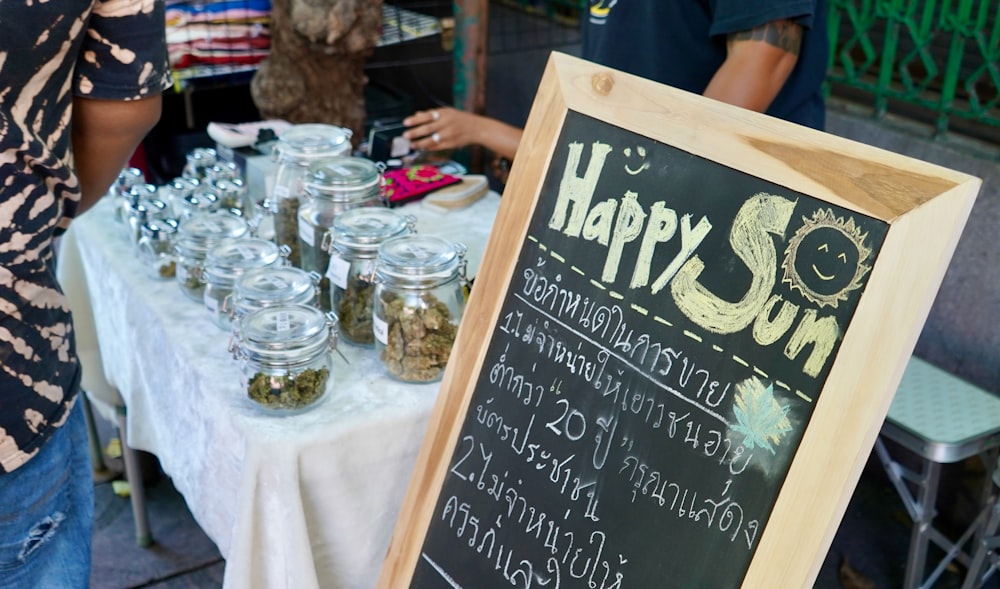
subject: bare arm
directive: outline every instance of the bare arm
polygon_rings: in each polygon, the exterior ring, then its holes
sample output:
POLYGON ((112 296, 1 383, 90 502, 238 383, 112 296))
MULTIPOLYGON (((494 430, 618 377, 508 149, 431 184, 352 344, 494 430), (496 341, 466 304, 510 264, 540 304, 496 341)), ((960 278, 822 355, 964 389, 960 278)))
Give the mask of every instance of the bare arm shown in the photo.
POLYGON ((124 101, 95 99, 75 97, 73 103, 72 124, 72 145, 77 174, 80 181, 82 195, 78 213, 82 213, 95 203, 106 192, 143 138, 159 119, 161 111, 161 96, 157 94, 140 100, 124 101))
POLYGON ((418 112, 402 121, 410 128, 404 133, 415 149, 428 150, 454 149, 471 145, 480 145, 502 157, 513 160, 523 132, 521 129, 492 118, 449 107, 442 107, 436 109, 418 112))
POLYGON ((770 22, 753 29, 732 34, 727 38, 727 58, 711 80, 703 94, 708 97, 759 112, 765 112, 785 83, 797 63, 802 39, 802 27, 787 20, 770 22))

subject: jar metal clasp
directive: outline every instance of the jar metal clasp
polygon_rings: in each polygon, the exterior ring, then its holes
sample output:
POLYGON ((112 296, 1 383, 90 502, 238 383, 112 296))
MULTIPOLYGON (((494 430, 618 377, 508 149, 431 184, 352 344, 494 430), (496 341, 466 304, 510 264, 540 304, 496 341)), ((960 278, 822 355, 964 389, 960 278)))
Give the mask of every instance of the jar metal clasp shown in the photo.
POLYGON ((221 303, 219 311, 224 317, 227 317, 231 320, 235 319, 236 313, 235 297, 233 291, 226 294, 221 303))
POLYGON ((467 270, 468 259, 467 258, 468 248, 464 243, 458 242, 455 245, 455 250, 458 257, 458 267, 457 272, 460 279, 464 284, 468 285, 467 270))
POLYGON ((388 184, 385 177, 385 172, 389 167, 383 162, 376 162, 375 166, 378 173, 378 182, 379 200, 383 205, 388 206, 389 200, 387 194, 388 188, 388 184))
POLYGON ((331 254, 333 250, 333 232, 330 230, 326 230, 321 241, 320 247, 321 251, 326 253, 331 254))
POLYGON ((337 327, 339 321, 337 316, 333 311, 325 312, 327 327, 329 331, 328 338, 329 347, 334 351, 349 365, 350 363, 340 350, 338 345, 339 341, 339 332, 337 327))
POLYGON ((288 259, 292 252, 291 247, 287 244, 280 244, 278 248, 279 256, 281 261, 279 265, 282 266, 287 266, 291 265, 288 259))
POLYGON ((241 337, 238 324, 234 324, 232 332, 229 339, 227 349, 234 359, 238 361, 245 359, 245 356, 242 352, 240 344, 241 337))

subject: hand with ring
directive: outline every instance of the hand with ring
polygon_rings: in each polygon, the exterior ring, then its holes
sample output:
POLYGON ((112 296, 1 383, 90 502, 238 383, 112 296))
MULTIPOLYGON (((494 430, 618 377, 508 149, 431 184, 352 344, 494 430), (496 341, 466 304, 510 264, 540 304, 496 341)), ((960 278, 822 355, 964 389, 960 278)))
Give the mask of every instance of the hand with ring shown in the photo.
POLYGON ((480 117, 476 115, 450 107, 439 107, 434 109, 419 111, 402 121, 408 128, 403 135, 411 141, 411 146, 415 149, 429 151, 434 151, 460 148, 477 142, 476 130, 480 117))
POLYGON ((495 119, 450 107, 438 107, 417 112, 403 120, 403 124, 408 127, 402 136, 409 140, 413 149, 427 151, 437 151, 454 149, 474 145, 481 145, 505 158, 512 159, 520 140, 521 130, 495 119))

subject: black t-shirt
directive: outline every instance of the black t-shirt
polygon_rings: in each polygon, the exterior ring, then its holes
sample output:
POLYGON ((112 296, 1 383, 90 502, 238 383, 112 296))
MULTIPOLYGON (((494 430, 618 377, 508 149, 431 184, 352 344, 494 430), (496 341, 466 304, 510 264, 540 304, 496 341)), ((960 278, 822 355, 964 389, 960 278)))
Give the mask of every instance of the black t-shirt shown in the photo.
POLYGON ((73 403, 80 378, 68 306, 58 286, 53 266, 52 240, 74 211, 81 195, 70 149, 70 115, 74 94, 93 98, 122 100, 135 99, 161 92, 171 85, 164 35, 165 21, 162 0, 88 0, 26 1, 0 1, 0 473, 9 472, 28 461, 63 422, 73 403))
POLYGON ((726 35, 749 29, 774 20, 791 19, 804 27, 803 43, 796 67, 767 112, 773 116, 820 129, 825 127, 825 111, 822 89, 828 63, 829 46, 826 28, 826 0, 593 0, 583 28, 583 57, 594 62, 691 92, 701 94, 726 57, 726 35))

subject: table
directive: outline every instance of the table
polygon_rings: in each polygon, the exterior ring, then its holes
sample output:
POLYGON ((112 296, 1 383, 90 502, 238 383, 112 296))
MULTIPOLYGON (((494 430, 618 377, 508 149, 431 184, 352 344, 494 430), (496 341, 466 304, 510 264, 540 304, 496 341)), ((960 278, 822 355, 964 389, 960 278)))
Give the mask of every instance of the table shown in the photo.
MULTIPOLYGON (((122 394, 127 409, 128 445, 155 454, 197 521, 226 559, 224 588, 286 587, 300 589, 324 587, 365 588, 374 586, 439 387, 438 383, 413 385, 387 378, 371 350, 344 344, 339 347, 349 364, 339 358, 334 362, 332 394, 310 412, 288 417, 266 416, 244 398, 237 365, 228 351, 229 335, 213 324, 205 307, 185 297, 176 283, 146 278, 126 239, 124 228, 114 222, 107 199, 76 220, 62 248, 74 248, 83 271, 78 273, 90 293, 91 309, 73 309, 77 316, 94 323, 105 379, 122 394)), ((469 276, 475 276, 501 197, 493 192, 467 209, 445 213, 419 203, 407 205, 403 212, 415 215, 417 232, 444 236, 468 245, 469 276)))
POLYGON ((969 565, 968 543, 977 537, 989 514, 988 504, 958 538, 949 538, 933 526, 936 513, 937 494, 942 464, 957 462, 981 454, 987 471, 984 498, 988 496, 992 469, 997 465, 997 454, 1000 449, 1000 398, 914 356, 909 361, 875 447, 878 457, 899 494, 913 523, 904 584, 905 589, 930 588, 954 559, 969 565), (882 438, 892 440, 917 458, 920 471, 914 471, 892 456, 882 438), (932 541, 946 552, 932 571, 925 577, 928 548, 932 541), (915 490, 906 483, 913 483, 915 490))

